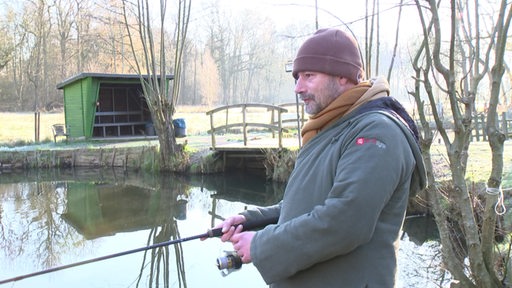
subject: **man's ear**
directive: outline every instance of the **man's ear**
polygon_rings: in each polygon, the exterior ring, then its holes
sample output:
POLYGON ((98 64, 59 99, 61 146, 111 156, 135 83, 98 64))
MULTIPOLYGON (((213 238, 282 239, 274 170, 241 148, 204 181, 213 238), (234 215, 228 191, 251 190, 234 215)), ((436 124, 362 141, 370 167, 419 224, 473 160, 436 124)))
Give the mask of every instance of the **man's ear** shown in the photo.
POLYGON ((349 79, 345 77, 340 76, 339 75, 338 80, 339 85, 344 86, 348 83, 350 83, 350 80, 349 79))
POLYGON ((354 85, 354 86, 358 84, 359 83, 353 83, 355 82, 346 77, 339 76, 338 79, 338 81, 339 85, 343 86, 350 85, 354 85))

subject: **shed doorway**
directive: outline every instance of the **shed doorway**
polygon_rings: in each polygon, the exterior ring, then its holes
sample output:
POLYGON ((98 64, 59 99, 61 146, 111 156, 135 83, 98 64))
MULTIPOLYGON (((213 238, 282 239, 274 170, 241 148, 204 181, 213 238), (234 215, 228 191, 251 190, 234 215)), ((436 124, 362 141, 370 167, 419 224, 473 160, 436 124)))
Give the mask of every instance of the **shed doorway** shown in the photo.
POLYGON ((130 136, 154 136, 155 134, 152 122, 151 115, 140 84, 131 84, 101 83, 99 87, 98 98, 96 104, 96 111, 93 126, 93 137, 100 138, 130 136))

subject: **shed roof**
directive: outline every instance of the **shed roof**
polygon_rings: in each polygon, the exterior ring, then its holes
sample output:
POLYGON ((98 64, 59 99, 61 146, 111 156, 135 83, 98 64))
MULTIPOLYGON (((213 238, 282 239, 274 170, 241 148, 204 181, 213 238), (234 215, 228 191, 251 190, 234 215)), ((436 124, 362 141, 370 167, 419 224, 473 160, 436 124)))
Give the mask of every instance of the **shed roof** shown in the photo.
MULTIPOLYGON (((82 79, 90 77, 97 78, 101 80, 119 80, 123 79, 138 80, 140 76, 139 74, 118 74, 100 73, 96 73, 84 72, 86 73, 81 73, 71 77, 58 84, 57 83, 57 89, 62 89, 66 86, 82 79)), ((166 75, 165 77, 170 80, 174 79, 174 75, 166 75)), ((143 78, 148 78, 148 75, 142 75, 143 78)))

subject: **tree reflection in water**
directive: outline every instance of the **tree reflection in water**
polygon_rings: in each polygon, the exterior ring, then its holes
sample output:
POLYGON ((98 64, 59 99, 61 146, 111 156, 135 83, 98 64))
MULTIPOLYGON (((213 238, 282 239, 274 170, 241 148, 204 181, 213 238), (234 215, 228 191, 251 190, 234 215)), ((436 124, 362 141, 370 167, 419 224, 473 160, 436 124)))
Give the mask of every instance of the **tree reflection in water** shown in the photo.
MULTIPOLYGON (((169 178, 160 178, 158 190, 167 191, 161 195, 171 195, 170 199, 165 199, 166 203, 171 203, 171 218, 164 214, 160 214, 158 221, 160 225, 151 229, 148 237, 147 246, 172 240, 182 239, 178 229, 177 220, 184 220, 186 217, 186 201, 188 189, 187 185, 179 181, 169 181, 169 178)), ((174 245, 161 247, 145 251, 136 287, 140 287, 141 281, 144 274, 144 269, 149 266, 149 287, 161 287, 161 281, 163 281, 163 287, 170 287, 170 249, 174 249, 175 255, 178 287, 187 287, 185 273, 182 242, 174 245), (149 263, 145 263, 149 253, 149 263)))
MULTIPOLYGON (((180 228, 186 231, 185 236, 204 233, 216 220, 236 213, 249 205, 270 205, 280 200, 281 192, 274 191, 275 187, 262 180, 244 176, 206 176, 188 177, 176 175, 155 175, 137 172, 85 169, 81 170, 44 170, 10 174, 0 176, 0 275, 1 280, 124 251, 181 238, 180 228), (193 208, 193 219, 187 219, 187 208, 191 204, 193 208)), ((54 287, 124 286, 120 283, 138 287, 194 287, 217 283, 229 284, 237 281, 237 275, 223 278, 215 266, 215 258, 221 255, 220 240, 190 241, 186 246, 188 257, 184 256, 184 245, 179 244, 148 250, 116 260, 103 261, 57 272, 16 282, 13 287, 45 286, 45 280, 54 287), (185 259, 189 264, 186 272, 185 259)), ((261 286, 262 281, 256 271, 248 265, 239 275, 249 275, 255 285, 261 286)))
MULTIPOLYGON (((169 268, 170 257, 169 253, 170 246, 164 246, 154 249, 145 251, 140 273, 138 277, 136 287, 140 287, 144 269, 149 265, 150 269, 149 280, 149 287, 153 287, 153 283, 157 287, 161 287, 160 280, 162 277, 163 281, 163 287, 170 287, 170 266, 169 268), (150 254, 150 263, 146 263, 147 254, 150 254)), ((177 229, 176 220, 172 220, 171 223, 165 224, 161 227, 151 229, 147 245, 149 245, 181 238, 177 229)), ((177 274, 179 287, 187 287, 185 274, 183 254, 183 248, 180 242, 172 246, 175 252, 176 265, 178 273, 177 274)))
POLYGON ((68 251, 73 249, 76 245, 81 246, 84 242, 65 221, 60 214, 64 209, 63 205, 66 194, 66 183, 54 182, 37 182, 32 186, 25 183, 7 185, 0 198, 7 205, 0 205, 0 247, 12 260, 25 254, 32 255, 31 259, 37 259, 42 267, 46 268, 58 265, 60 261, 59 256, 62 250, 68 251), (37 245, 26 245, 26 243, 37 243, 37 245))

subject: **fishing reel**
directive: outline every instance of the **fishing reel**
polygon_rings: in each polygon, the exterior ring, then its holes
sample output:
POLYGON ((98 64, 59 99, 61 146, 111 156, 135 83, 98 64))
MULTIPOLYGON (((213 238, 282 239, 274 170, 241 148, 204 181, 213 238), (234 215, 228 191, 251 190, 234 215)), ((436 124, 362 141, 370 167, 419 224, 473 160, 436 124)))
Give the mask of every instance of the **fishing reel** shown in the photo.
POLYGON ((221 270, 222 276, 226 276, 235 271, 236 271, 241 268, 242 264, 242 260, 240 256, 235 252, 237 251, 224 251, 224 255, 220 257, 219 256, 216 260, 218 269, 221 270))

